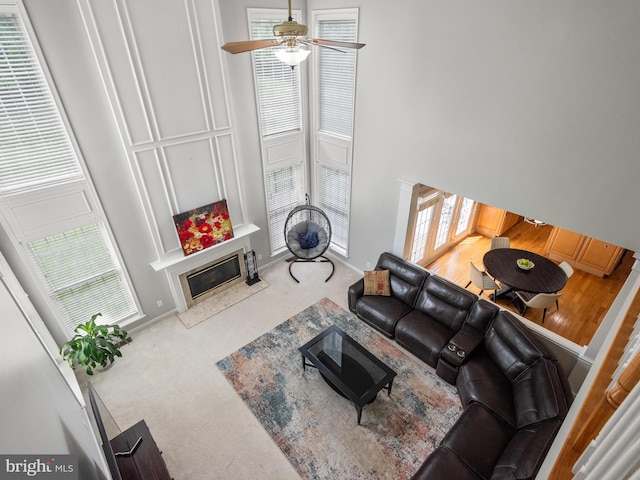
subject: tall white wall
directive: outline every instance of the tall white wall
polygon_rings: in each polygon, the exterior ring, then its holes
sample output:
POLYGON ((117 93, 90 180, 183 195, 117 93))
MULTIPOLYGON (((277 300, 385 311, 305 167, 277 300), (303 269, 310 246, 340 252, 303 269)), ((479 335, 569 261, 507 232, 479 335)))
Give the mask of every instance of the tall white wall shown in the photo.
MULTIPOLYGON (((351 261, 361 267, 392 246, 400 184, 395 179, 420 182, 574 230, 634 250, 640 249, 640 223, 635 220, 640 202, 637 185, 640 174, 640 91, 640 3, 630 0, 473 1, 413 0, 401 2, 371 0, 360 3, 360 40, 368 45, 359 52, 355 131, 351 261)), ((309 8, 325 6, 326 2, 310 0, 309 8)))
POLYGON ((0 438, 0 451, 4 454, 33 454, 40 455, 73 454, 79 457, 79 478, 90 480, 98 478, 97 469, 103 462, 84 407, 78 402, 74 394, 15 302, 4 282, 0 280, 0 317, 2 321, 3 346, 0 350, 0 420, 2 427, 0 438))
MULTIPOLYGON (((401 180, 426 184, 571 229, 634 250, 640 250, 640 223, 635 220, 640 201, 636 186, 640 173, 640 114, 640 61, 640 3, 630 0, 455 1, 431 0, 382 1, 312 0, 292 2, 306 14, 316 8, 360 7, 359 40, 368 45, 358 53, 350 262, 359 269, 376 260, 381 251, 393 249, 401 180)), ((146 225, 147 219, 82 20, 76 0, 24 0, 146 315, 153 319, 174 307, 165 276, 148 265, 156 259, 155 245, 146 225)), ((269 252, 254 91, 249 54, 230 55, 225 52, 221 60, 226 67, 231 121, 235 128, 239 182, 246 199, 246 221, 263 228, 251 243, 266 263, 269 252)), ((221 43, 248 38, 246 6, 284 8, 286 3, 279 0, 218 0, 221 22, 221 43)), ((136 23, 149 22, 177 4, 165 0, 143 3, 124 0, 108 4, 132 6, 136 23)), ((163 47, 152 68, 161 70, 163 55, 170 69, 172 58, 194 53, 180 41, 173 50, 163 47)), ((0 231, 0 245, 25 285, 29 282, 0 231)), ((179 2, 191 8, 199 2, 179 2)), ((100 16, 98 26, 110 21, 100 16)), ((104 2, 90 2, 105 9, 104 2)))

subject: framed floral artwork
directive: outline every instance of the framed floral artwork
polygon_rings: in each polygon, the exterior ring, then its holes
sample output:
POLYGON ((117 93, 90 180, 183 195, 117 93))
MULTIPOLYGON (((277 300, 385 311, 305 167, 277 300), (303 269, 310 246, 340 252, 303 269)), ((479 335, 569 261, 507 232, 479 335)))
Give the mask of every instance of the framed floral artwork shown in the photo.
POLYGON ((183 252, 186 256, 233 238, 233 231, 226 200, 223 200, 185 212, 174 215, 173 218, 183 252))

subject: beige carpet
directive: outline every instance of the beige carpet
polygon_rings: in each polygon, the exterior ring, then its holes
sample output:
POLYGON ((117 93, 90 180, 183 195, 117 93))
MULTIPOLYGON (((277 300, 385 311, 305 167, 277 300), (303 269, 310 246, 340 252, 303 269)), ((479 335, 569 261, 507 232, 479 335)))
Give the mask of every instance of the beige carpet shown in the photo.
MULTIPOLYGON (((347 287, 363 276, 336 260, 336 272, 329 282, 324 282, 330 271, 330 264, 298 264, 293 267, 301 283, 297 284, 289 275, 287 262, 280 260, 260 269, 260 278, 270 286, 190 329, 186 328, 174 313, 129 332, 133 341, 122 348, 123 358, 118 358, 111 369, 90 379, 118 426, 123 430, 144 419, 163 455, 171 476, 176 480, 301 480, 300 476, 215 364, 219 361, 326 296, 347 311, 347 287)), ((349 412, 355 414, 355 408, 348 406, 349 412)), ((81 368, 75 374, 82 376, 81 368)))
POLYGON ((189 308, 187 311, 176 314, 186 328, 190 328, 208 319, 226 309, 267 288, 270 285, 263 279, 260 281, 250 286, 243 282, 230 287, 203 301, 189 308))

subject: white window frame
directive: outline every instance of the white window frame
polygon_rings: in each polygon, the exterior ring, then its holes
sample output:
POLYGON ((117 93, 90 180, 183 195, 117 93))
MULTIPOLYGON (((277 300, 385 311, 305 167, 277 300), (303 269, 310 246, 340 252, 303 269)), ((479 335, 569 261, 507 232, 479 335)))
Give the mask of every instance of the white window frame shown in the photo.
MULTIPOLYGON (((16 14, 23 26, 48 88, 81 170, 81 174, 67 179, 39 185, 35 188, 16 189, 6 192, 0 196, 0 221, 22 262, 33 279, 35 285, 48 310, 43 317, 53 319, 55 323, 48 325, 54 338, 64 341, 72 336, 70 329, 66 324, 57 303, 52 299, 50 291, 42 279, 42 273, 31 254, 28 246, 29 242, 53 236, 82 226, 97 225, 103 235, 107 252, 113 260, 114 266, 130 295, 131 313, 125 318, 110 318, 107 314, 102 318, 103 322, 118 322, 123 326, 142 317, 142 310, 109 224, 98 197, 52 78, 23 4, 20 0, 0 4, 0 12, 16 14), (55 214, 51 216, 44 215, 41 222, 24 221, 24 213, 47 205, 55 214)), ((77 323, 88 321, 94 312, 87 312, 86 318, 77 319, 77 323)))
POLYGON ((465 238, 471 233, 477 209, 477 202, 458 195, 445 192, 431 187, 417 184, 414 189, 412 197, 405 244, 404 257, 425 267, 465 238), (436 248, 437 235, 442 221, 444 202, 452 197, 456 198, 448 228, 445 233, 444 243, 436 248), (456 235, 456 231, 461 217, 463 204, 467 201, 472 201, 471 209, 466 227, 456 235), (420 220, 422 211, 433 207, 433 214, 428 229, 423 231, 418 224, 420 220))
MULTIPOLYGON (((332 237, 331 250, 343 256, 348 257, 349 249, 349 230, 351 203, 352 170, 353 150, 353 126, 355 122, 355 110, 357 63, 357 51, 354 51, 354 67, 351 135, 343 135, 320 130, 319 114, 321 106, 319 106, 320 96, 319 80, 321 74, 320 70, 318 50, 323 47, 315 47, 312 53, 311 72, 311 83, 310 106, 312 114, 310 118, 310 132, 313 184, 313 203, 324 210, 331 217, 331 207, 329 199, 322 199, 322 173, 324 169, 330 169, 348 175, 347 190, 340 193, 340 202, 344 203, 343 207, 346 214, 346 231, 342 239, 334 234, 332 237)), ((313 38, 320 36, 318 31, 320 22, 326 20, 354 20, 357 38, 359 10, 357 7, 347 9, 315 10, 311 13, 311 30, 313 38)))
MULTIPOLYGON (((299 88, 297 100, 300 106, 300 122, 299 129, 270 135, 264 134, 261 118, 259 95, 256 78, 256 65, 255 54, 252 54, 252 61, 255 95, 259 126, 265 195, 271 251, 272 257, 287 250, 284 240, 284 222, 289 211, 296 206, 304 203, 308 182, 307 151, 305 135, 306 131, 306 118, 302 93, 305 78, 304 73, 304 63, 298 66, 292 71, 299 75, 299 88), (277 186, 269 182, 269 177, 286 175, 292 171, 292 187, 286 196, 285 200, 281 201, 269 193, 277 191, 277 186)), ((252 21, 258 18, 271 20, 281 23, 287 19, 288 14, 287 10, 279 9, 247 8, 249 33, 250 39, 252 34, 251 29, 252 21)), ((292 10, 292 17, 297 20, 301 19, 301 12, 297 10, 292 10)), ((275 51, 274 47, 268 50, 275 51)))

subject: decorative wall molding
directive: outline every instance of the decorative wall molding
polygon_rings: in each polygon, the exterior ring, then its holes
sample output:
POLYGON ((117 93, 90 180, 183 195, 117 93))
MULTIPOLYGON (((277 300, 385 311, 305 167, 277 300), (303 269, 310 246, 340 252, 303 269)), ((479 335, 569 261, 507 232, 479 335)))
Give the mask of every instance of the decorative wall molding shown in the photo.
POLYGON ((77 0, 129 162, 157 255, 161 259, 181 250, 171 215, 223 199, 227 199, 234 228, 246 224, 246 212, 238 167, 225 78, 225 66, 220 47, 221 30, 217 0, 185 0, 181 2, 158 2, 154 0, 77 0))

